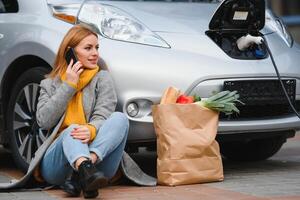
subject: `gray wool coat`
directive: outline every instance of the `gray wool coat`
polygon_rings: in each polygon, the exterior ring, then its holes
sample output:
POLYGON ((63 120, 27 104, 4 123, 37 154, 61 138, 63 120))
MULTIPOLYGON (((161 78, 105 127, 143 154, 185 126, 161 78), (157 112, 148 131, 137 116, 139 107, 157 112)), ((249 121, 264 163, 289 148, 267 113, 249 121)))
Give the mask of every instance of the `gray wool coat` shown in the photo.
MULTIPOLYGON (((48 78, 41 81, 41 88, 36 115, 39 126, 46 130, 52 130, 50 135, 39 148, 36 152, 30 163, 27 173, 19 180, 12 180, 7 183, 0 183, 0 191, 3 190, 21 188, 25 187, 32 176, 34 170, 39 164, 43 157, 43 156, 47 149, 55 139, 64 118, 66 108, 69 101, 77 91, 68 84, 57 78, 52 79, 48 78)), ((89 123, 95 126, 98 131, 104 122, 114 111, 116 107, 117 99, 111 76, 107 71, 101 70, 83 90, 83 106, 86 118, 89 123)), ((121 170, 126 177, 138 185, 149 186, 156 186, 156 179, 145 174, 126 152, 124 151, 121 163, 121 170)))

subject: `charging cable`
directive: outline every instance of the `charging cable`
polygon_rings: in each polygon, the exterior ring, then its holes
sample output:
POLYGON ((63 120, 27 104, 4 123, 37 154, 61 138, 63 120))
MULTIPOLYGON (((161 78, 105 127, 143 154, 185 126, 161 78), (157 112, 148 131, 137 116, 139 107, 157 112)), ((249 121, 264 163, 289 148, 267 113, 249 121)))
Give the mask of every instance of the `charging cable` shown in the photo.
MULTIPOLYGON (((297 116, 300 120, 300 115, 295 108, 292 103, 287 92, 283 83, 279 72, 273 56, 271 51, 270 50, 266 40, 262 39, 264 38, 260 36, 253 36, 249 34, 245 35, 247 36, 243 36, 238 39, 236 43, 240 51, 244 51, 250 47, 251 45, 256 44, 258 48, 259 47, 264 44, 269 54, 277 76, 283 91, 286 97, 290 107, 291 107, 293 111, 297 116)), ((260 56, 260 54, 256 54, 256 56, 260 56)), ((258 52, 260 52, 259 50, 258 52)))
POLYGON ((266 40, 263 40, 263 42, 266 47, 269 54, 271 58, 272 63, 276 72, 276 74, 277 76, 284 93, 287 99, 290 106, 299 119, 300 119, 300 115, 299 114, 293 105, 286 90, 281 78, 281 77, 276 64, 274 60, 274 58, 271 51, 270 50, 266 40))

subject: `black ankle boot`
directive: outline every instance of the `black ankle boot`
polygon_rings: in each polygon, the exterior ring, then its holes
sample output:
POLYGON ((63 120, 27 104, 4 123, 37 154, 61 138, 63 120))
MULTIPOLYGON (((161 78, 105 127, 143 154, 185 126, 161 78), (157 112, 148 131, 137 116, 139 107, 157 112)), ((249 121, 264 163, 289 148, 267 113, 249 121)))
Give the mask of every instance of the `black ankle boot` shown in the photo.
POLYGON ((88 191, 83 190, 83 194, 84 198, 95 198, 99 195, 98 190, 98 189, 94 190, 88 191))
POLYGON ((87 198, 93 198, 98 196, 98 189, 99 189, 101 185, 105 185, 106 184, 108 180, 104 177, 103 173, 97 170, 90 160, 86 160, 81 163, 78 169, 79 175, 80 184, 83 190, 84 197, 87 198))
POLYGON ((80 196, 81 190, 81 188, 79 180, 79 175, 78 173, 74 171, 71 176, 71 178, 66 180, 64 184, 60 186, 68 195, 72 197, 76 197, 80 196))

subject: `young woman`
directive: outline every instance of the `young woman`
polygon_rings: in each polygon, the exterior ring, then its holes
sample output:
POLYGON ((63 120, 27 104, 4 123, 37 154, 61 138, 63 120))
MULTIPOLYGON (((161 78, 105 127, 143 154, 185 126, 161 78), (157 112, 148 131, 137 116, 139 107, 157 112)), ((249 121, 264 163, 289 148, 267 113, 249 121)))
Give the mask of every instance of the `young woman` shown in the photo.
POLYGON ((53 70, 40 84, 41 88, 37 108, 36 116, 39 126, 45 129, 49 130, 55 127, 59 126, 59 130, 56 138, 44 155, 39 168, 40 174, 42 179, 51 184, 58 185, 63 185, 64 190, 73 196, 79 196, 82 190, 85 198, 93 198, 98 196, 98 190, 99 186, 115 175, 121 160, 127 137, 129 123, 127 117, 123 114, 119 112, 114 112, 117 101, 112 79, 107 71, 101 70, 97 63, 99 58, 98 47, 99 49, 98 36, 89 28, 82 25, 74 25, 65 36, 59 48, 55 61, 53 70), (68 64, 65 58, 66 54, 72 48, 78 60, 71 60, 68 64), (71 182, 64 183, 71 173, 72 176, 71 182))

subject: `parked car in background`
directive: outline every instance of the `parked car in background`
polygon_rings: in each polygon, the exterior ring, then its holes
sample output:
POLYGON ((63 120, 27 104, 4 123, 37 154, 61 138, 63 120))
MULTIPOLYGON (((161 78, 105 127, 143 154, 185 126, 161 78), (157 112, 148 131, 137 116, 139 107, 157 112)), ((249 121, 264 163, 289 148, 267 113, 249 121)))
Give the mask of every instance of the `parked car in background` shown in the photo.
POLYGON ((236 40, 248 33, 263 37, 268 43, 292 100, 299 112, 300 108, 300 71, 299 64, 300 50, 291 37, 280 20, 275 17, 270 10, 265 10, 263 0, 227 1, 222 4, 218 1, 148 1, 87 1, 83 1, 25 0, 0 0, 0 110, 1 138, 0 142, 10 149, 18 166, 25 171, 36 150, 48 136, 48 131, 40 129, 36 122, 35 114, 40 82, 50 70, 62 38, 74 23, 83 23, 91 25, 99 35, 101 68, 109 70, 113 77, 118 95, 118 110, 125 113, 130 120, 130 129, 127 145, 129 149, 138 146, 155 144, 156 138, 152 123, 151 106, 158 103, 164 90, 169 86, 175 86, 188 95, 196 94, 204 98, 209 97, 212 93, 227 89, 237 89, 246 105, 239 105, 240 115, 220 116, 218 135, 222 153, 225 157, 236 160, 257 160, 266 159, 276 153, 288 137, 293 137, 300 126, 299 120, 293 113, 280 91, 275 72, 268 53, 263 47, 264 56, 259 58, 251 50, 242 52, 237 49, 236 40))

